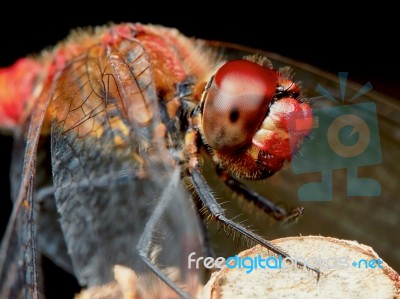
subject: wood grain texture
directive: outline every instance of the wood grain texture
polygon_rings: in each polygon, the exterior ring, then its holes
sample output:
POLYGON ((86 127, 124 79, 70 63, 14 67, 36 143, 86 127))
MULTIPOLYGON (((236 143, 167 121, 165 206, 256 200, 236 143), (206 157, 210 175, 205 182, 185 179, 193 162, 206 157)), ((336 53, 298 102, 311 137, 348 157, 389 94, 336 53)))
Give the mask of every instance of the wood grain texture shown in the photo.
MULTIPOLYGON (((400 298, 400 279, 397 273, 383 261, 381 262, 382 268, 366 268, 364 262, 360 262, 360 267, 352 265, 353 261, 365 260, 369 261, 373 259, 379 261, 379 257, 371 247, 350 241, 318 236, 309 236, 305 237, 293 237, 278 239, 271 242, 289 252, 294 257, 301 257, 305 259, 318 258, 323 259, 330 258, 330 261, 320 262, 321 275, 318 282, 315 272, 302 268, 289 266, 285 269, 256 269, 247 275, 244 269, 229 269, 225 267, 214 274, 205 287, 200 298, 316 298, 400 298), (341 257, 341 270, 336 266, 341 257), (343 261, 347 259, 347 266, 343 261)), ((254 257, 260 255, 265 258, 272 255, 258 245, 242 252, 238 256, 243 257, 254 257)))

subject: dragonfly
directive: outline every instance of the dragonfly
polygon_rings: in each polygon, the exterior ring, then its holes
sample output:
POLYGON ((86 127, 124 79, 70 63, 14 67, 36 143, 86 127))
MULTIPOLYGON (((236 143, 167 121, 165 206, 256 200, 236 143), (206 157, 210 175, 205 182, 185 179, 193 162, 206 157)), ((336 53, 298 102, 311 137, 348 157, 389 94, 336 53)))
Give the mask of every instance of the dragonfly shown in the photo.
MULTIPOLYGON (((186 194, 179 186, 177 177, 188 177, 186 184, 198 198, 196 205, 208 211, 210 216, 228 228, 286 257, 288 254, 243 226, 226 217, 201 172, 200 149, 204 146, 213 158, 221 179, 237 193, 252 201, 278 220, 293 216, 256 193, 250 191, 235 178, 262 179, 278 171, 291 154, 284 123, 292 111, 303 111, 305 121, 311 122, 311 107, 301 100, 299 89, 288 70, 276 71, 266 58, 257 56, 226 62, 211 53, 205 54, 200 46, 171 29, 135 24, 126 24, 78 35, 38 60, 21 60, 13 67, 5 80, 20 79, 20 89, 16 91, 20 107, 16 109, 4 108, 4 126, 19 118, 14 113, 28 112, 27 119, 20 121, 30 128, 18 132, 22 141, 21 156, 25 156, 21 169, 14 172, 22 174, 13 212, 3 245, 1 263, 3 287, 6 296, 19 297, 22 289, 14 280, 25 280, 33 297, 38 297, 39 270, 37 264, 37 251, 45 250, 49 256, 56 256, 60 248, 55 245, 45 249, 35 244, 36 236, 46 235, 42 226, 53 227, 41 219, 42 211, 35 215, 35 200, 45 206, 49 197, 54 200, 61 224, 59 237, 64 237, 73 270, 82 285, 91 286, 109 281, 111 265, 122 263, 136 269, 144 262, 169 284, 173 285, 156 267, 149 258, 150 249, 155 250, 152 240, 159 214, 166 201, 186 194), (44 173, 43 183, 34 177, 42 170, 41 163, 51 163, 50 173, 44 173), (51 155, 40 162, 39 152, 49 146, 51 155), (10 261, 19 260, 20 268, 10 274, 10 261), (15 250, 14 242, 18 242, 22 254, 15 250), (20 108, 26 99, 26 110, 20 108), (20 222, 24 219, 29 224, 25 226, 20 222)), ((307 133, 307 129, 298 133, 299 143, 307 133)), ((179 208, 173 212, 180 216, 179 208)))
MULTIPOLYGON (((278 221, 290 221, 304 212, 300 206, 287 210, 247 187, 242 181, 265 179, 277 173, 300 147, 313 125, 312 109, 288 67, 274 68, 267 58, 254 52, 236 50, 237 57, 231 58, 225 46, 187 38, 174 29, 138 24, 122 24, 73 33, 69 39, 35 59, 25 58, 0 72, 0 85, 5 88, 1 96, 0 125, 13 130, 15 139, 12 170, 12 193, 14 208, 0 250, 0 293, 2 298, 39 298, 42 292, 41 283, 40 254, 44 254, 76 277, 81 285, 91 287, 112 280, 112 266, 122 264, 135 270, 144 281, 150 270, 181 297, 195 296, 196 287, 187 283, 193 275, 182 262, 192 251, 212 253, 204 223, 207 218, 221 223, 227 233, 243 237, 285 257, 291 256, 256 233, 226 216, 213 191, 204 177, 202 155, 211 156, 217 176, 233 191, 278 221), (300 130, 290 131, 287 125, 293 115, 300 115, 300 130), (178 279, 170 272, 175 267, 180 270, 178 279)), ((156 284, 152 278, 146 282, 149 294, 156 284)), ((319 269, 310 268, 319 276, 319 269)))

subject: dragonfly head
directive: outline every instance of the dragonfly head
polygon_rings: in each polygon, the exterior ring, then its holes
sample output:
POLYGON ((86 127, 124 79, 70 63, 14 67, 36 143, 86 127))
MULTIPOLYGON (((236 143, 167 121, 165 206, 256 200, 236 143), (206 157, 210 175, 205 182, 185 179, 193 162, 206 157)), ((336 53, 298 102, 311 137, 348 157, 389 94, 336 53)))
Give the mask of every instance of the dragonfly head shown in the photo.
POLYGON ((208 83, 202 96, 201 111, 201 129, 204 142, 209 146, 214 160, 233 175, 250 179, 260 179, 270 176, 281 168, 285 160, 290 160, 292 155, 299 147, 303 138, 310 132, 312 125, 312 112, 310 106, 301 100, 299 86, 291 80, 290 73, 287 68, 280 72, 265 64, 265 59, 261 61, 238 60, 230 61, 221 66, 208 83))

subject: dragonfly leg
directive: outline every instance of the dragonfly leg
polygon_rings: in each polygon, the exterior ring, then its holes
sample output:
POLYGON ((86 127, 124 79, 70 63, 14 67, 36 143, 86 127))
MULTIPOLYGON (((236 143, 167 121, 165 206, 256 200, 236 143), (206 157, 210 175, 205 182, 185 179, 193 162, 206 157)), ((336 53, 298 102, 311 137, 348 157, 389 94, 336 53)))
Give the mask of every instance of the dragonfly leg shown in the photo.
POLYGON ((293 208, 289 213, 283 208, 277 205, 271 201, 267 198, 250 189, 245 185, 236 179, 234 178, 220 167, 216 166, 216 171, 221 180, 229 187, 232 191, 241 196, 248 201, 253 203, 259 208, 272 217, 276 220, 286 222, 291 221, 295 218, 301 215, 304 209, 300 207, 293 208))
MULTIPOLYGON (((282 256, 282 258, 289 257, 291 256, 281 249, 270 242, 239 224, 227 218, 226 217, 224 211, 214 197, 210 188, 202 175, 197 168, 195 168, 190 170, 190 176, 192 181, 193 187, 197 193, 201 201, 215 219, 230 228, 242 235, 255 242, 270 250, 276 254, 282 256)), ((318 269, 306 266, 307 268, 313 271, 318 275, 317 279, 319 279, 321 273, 318 269)), ((298 262, 298 265, 304 267, 304 264, 298 262)))
MULTIPOLYGON (((270 250, 276 254, 283 257, 281 258, 290 257, 290 255, 278 247, 238 223, 237 223, 226 217, 224 211, 215 198, 212 191, 200 171, 199 152, 198 144, 201 139, 199 132, 196 130, 190 129, 186 132, 185 141, 185 151, 188 158, 188 172, 193 189, 197 194, 201 202, 211 215, 215 219, 230 229, 231 229, 251 240, 270 250)), ((321 273, 318 269, 306 266, 309 269, 313 271, 317 274, 317 279, 318 281, 321 273)), ((304 267, 304 263, 298 262, 297 265, 304 267)), ((244 186, 242 193, 245 191, 249 192, 244 186)))

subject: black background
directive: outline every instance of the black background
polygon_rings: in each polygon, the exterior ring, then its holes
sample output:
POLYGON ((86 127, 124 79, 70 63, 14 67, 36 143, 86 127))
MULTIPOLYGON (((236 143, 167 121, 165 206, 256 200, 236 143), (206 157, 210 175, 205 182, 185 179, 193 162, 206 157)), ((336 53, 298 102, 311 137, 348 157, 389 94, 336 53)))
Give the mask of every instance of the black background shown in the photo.
POLYGON ((115 1, 106 4, 97 3, 89 4, 87 9, 72 3, 58 3, 58 8, 42 6, 35 3, 28 7, 21 3, 21 7, 5 9, 0 13, 0 66, 9 65, 19 57, 38 52, 44 48, 49 47, 66 37, 72 28, 101 25, 111 22, 137 22, 158 24, 177 28, 185 34, 205 39, 232 42, 277 53, 318 67, 332 72, 347 71, 351 79, 361 82, 371 81, 376 89, 400 98, 400 94, 395 85, 398 80, 400 46, 395 44, 398 37, 399 24, 395 9, 388 6, 359 7, 352 9, 342 4, 325 2, 311 8, 300 2, 296 5, 269 1, 266 8, 259 7, 253 3, 244 3, 240 6, 232 3, 229 7, 218 9, 213 5, 201 2, 181 4, 165 3, 161 5, 147 1, 147 5, 144 1, 138 3, 122 4, 115 1))
MULTIPOLYGON (((308 7, 301 2, 295 6, 281 1, 277 3, 269 2, 265 3, 267 8, 260 7, 254 3, 231 4, 223 9, 218 9, 213 5, 201 2, 189 2, 182 4, 165 3, 161 6, 155 2, 123 4, 112 1, 106 4, 96 3, 87 4, 89 9, 82 8, 82 4, 67 2, 59 2, 44 6, 34 3, 28 7, 21 3, 16 7, 2 8, 0 14, 0 67, 12 64, 17 58, 33 53, 37 53, 42 49, 54 45, 68 35, 72 28, 101 25, 111 22, 137 22, 158 24, 177 28, 186 35, 205 39, 231 42, 278 53, 334 73, 341 71, 349 71, 349 78, 363 84, 370 80, 375 89, 399 99, 400 93, 397 85, 399 81, 399 46, 394 44, 398 36, 398 16, 392 16, 396 10, 387 6, 359 7, 353 10, 343 4, 319 2, 318 6, 308 7)), ((0 235, 5 226, 10 206, 6 204, 9 196, 8 179, 11 145, 11 137, 0 137, 1 162, 0 167, 0 235)))

